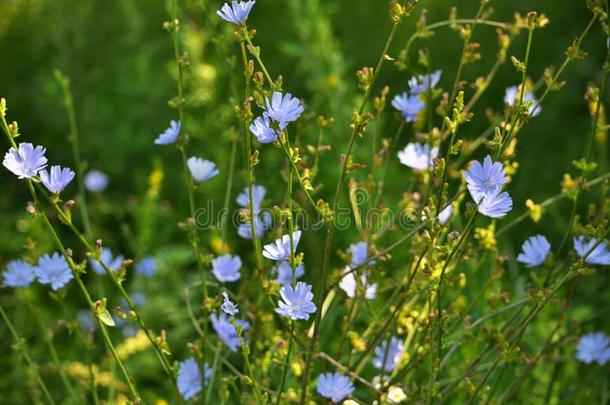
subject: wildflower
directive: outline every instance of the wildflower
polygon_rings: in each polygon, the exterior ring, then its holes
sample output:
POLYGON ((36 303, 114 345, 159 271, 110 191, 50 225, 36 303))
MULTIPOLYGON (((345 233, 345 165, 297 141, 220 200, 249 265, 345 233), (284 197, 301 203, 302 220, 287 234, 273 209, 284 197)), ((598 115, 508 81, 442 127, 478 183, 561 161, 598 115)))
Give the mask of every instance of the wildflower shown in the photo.
POLYGON ((322 396, 331 400, 336 403, 348 396, 354 391, 354 386, 349 378, 337 372, 333 373, 324 373, 319 376, 317 387, 317 392, 322 396))
POLYGON ((231 301, 230 300, 227 292, 223 292, 223 294, 224 299, 221 308, 222 311, 229 315, 234 315, 238 313, 239 311, 236 304, 231 301))
POLYGON ((410 95, 406 92, 395 96, 392 101, 392 106, 401 113, 406 122, 412 122, 416 120, 418 115, 425 107, 425 102, 421 100, 420 96, 418 94, 410 95))
MULTIPOLYGON (((506 88, 504 100, 505 104, 511 107, 514 107, 518 104, 520 95, 520 88, 517 86, 513 86, 506 88)), ((536 109, 537 100, 533 92, 526 90, 523 96, 523 103, 532 102, 532 104, 530 105, 528 113, 534 117, 539 115, 542 109, 539 105, 536 109)))
POLYGON ((529 267, 534 267, 543 263, 551 250, 551 245, 545 237, 541 235, 535 235, 525 241, 522 247, 522 252, 517 257, 517 261, 525 264, 529 267))
POLYGON ((484 159, 483 166, 477 161, 473 162, 469 169, 464 174, 464 178, 466 179, 468 189, 473 199, 478 203, 482 194, 490 194, 492 195, 501 189, 502 187, 508 180, 502 163, 493 161, 491 156, 487 155, 484 159))
POLYGON ((454 211, 453 204, 450 204, 447 206, 442 210, 441 211, 438 216, 438 219, 441 225, 445 225, 451 218, 453 215, 454 211))
POLYGON ((218 281, 223 282, 232 282, 237 281, 240 277, 240 269, 242 264, 241 260, 239 256, 232 256, 228 254, 215 258, 212 262, 212 272, 218 281))
POLYGON ((196 157, 192 157, 188 159, 187 164, 190 172, 193 178, 196 183, 201 183, 210 179, 219 174, 219 170, 218 170, 213 162, 209 161, 196 157))
POLYGON ((298 98, 294 97, 289 93, 283 96, 281 92, 274 92, 270 101, 269 98, 265 98, 266 108, 266 113, 269 118, 277 123, 278 123, 280 131, 283 131, 289 123, 297 120, 303 112, 304 108, 301 104, 298 98))
POLYGON ((512 209, 513 203, 511 198, 507 192, 502 192, 499 189, 495 194, 483 195, 477 203, 478 211, 482 214, 491 218, 499 218, 504 216, 512 209))
POLYGON ((610 359, 610 338, 600 332, 595 332, 582 336, 578 343, 576 355, 577 359, 587 364, 594 362, 596 362, 600 365, 605 365, 610 359))
POLYGON ((3 286, 15 288, 20 287, 28 287, 35 279, 35 268, 24 261, 20 260, 12 260, 7 265, 6 270, 3 274, 3 286))
POLYGON ((294 288, 288 284, 281 287, 280 294, 283 301, 279 301, 278 306, 279 307, 274 310, 281 315, 296 320, 309 320, 309 313, 313 313, 316 311, 316 307, 312 301, 313 297, 312 286, 302 282, 298 282, 294 288))
POLYGON ((395 369, 401 358, 403 350, 403 342, 395 337, 393 337, 389 340, 387 340, 375 348, 375 357, 373 361, 374 367, 390 373, 395 369))
POLYGON ((84 179, 85 187, 91 192, 101 192, 105 190, 107 186, 109 181, 108 176, 104 173, 98 170, 91 170, 86 174, 84 179))
POLYGON ((395 404, 401 403, 407 399, 407 397, 402 388, 395 386, 390 386, 388 390, 387 398, 390 403, 395 404))
POLYGON ((263 144, 271 143, 277 140, 278 136, 277 132, 272 128, 271 128, 269 119, 266 113, 261 116, 256 118, 253 122, 250 127, 250 131, 254 134, 259 142, 263 144))
MULTIPOLYGON (((272 225, 272 220, 271 216, 268 211, 261 214, 256 214, 253 216, 254 222, 254 228, 255 234, 257 238, 261 238, 265 233, 272 225)), ((249 222, 248 222, 238 224, 238 235, 245 239, 252 239, 252 233, 251 226, 249 222)))
POLYGON ((157 137, 154 143, 157 145, 175 144, 180 134, 181 126, 181 122, 179 121, 172 120, 169 127, 161 134, 157 137))
MULTIPOLYGON (((219 315, 213 314, 210 315, 210 320, 215 331, 218 336, 227 346, 232 352, 236 352, 240 344, 240 340, 234 325, 229 320, 226 314, 220 313, 219 315)), ((246 321, 236 320, 237 325, 241 327, 243 331, 249 330, 249 323, 246 321)))
MULTIPOLYGON (((252 204, 254 213, 258 213, 261 209, 261 205, 266 193, 266 189, 264 186, 253 184, 252 187, 252 191, 253 199, 252 204)), ((236 200, 238 205, 244 208, 248 208, 249 202, 249 187, 245 187, 243 192, 239 194, 236 200)))
POLYGON ((351 256, 351 266, 356 267, 360 266, 366 263, 368 259, 368 244, 363 241, 353 244, 347 249, 351 256))
POLYGON ((135 265, 136 274, 146 277, 150 277, 154 275, 157 269, 156 260, 151 256, 147 256, 138 261, 135 265))
POLYGON ((55 194, 59 194, 75 177, 75 173, 71 169, 67 168, 62 168, 56 165, 51 167, 50 174, 45 170, 40 171, 39 175, 42 182, 45 187, 50 191, 55 194))
MULTIPOLYGON (((275 268, 274 270, 277 274, 277 281, 282 285, 292 285, 292 269, 290 263, 287 261, 281 261, 275 268)), ((295 267, 295 279, 299 279, 303 276, 305 271, 302 263, 295 267)))
MULTIPOLYGON (((202 389, 202 378, 199 366, 194 358, 191 357, 179 363, 179 369, 177 377, 177 381, 178 389, 183 398, 187 400, 198 394, 202 389)), ((204 365, 204 373, 203 378, 206 386, 213 372, 206 362, 204 365)))
MULTIPOLYGON (((339 286, 347 295, 349 298, 353 298, 356 296, 356 292, 358 285, 354 273, 348 265, 343 272, 347 273, 341 280, 339 286)), ((365 298, 370 300, 376 298, 377 284, 367 285, 367 276, 363 273, 360 277, 361 282, 365 287, 365 298)))
POLYGON ((433 161, 438 155, 439 151, 438 147, 430 148, 430 144, 410 143, 401 151, 399 151, 397 155, 401 164, 410 167, 415 170, 420 171, 429 169, 433 165, 433 161))
POLYGON ((28 179, 38 175, 39 172, 46 167, 47 159, 44 155, 46 153, 46 149, 40 145, 35 147, 30 143, 20 143, 17 150, 11 147, 4 157, 3 164, 8 170, 17 175, 19 179, 28 179))
MULTIPOLYGON (((280 261, 284 260, 285 261, 289 260, 291 253, 291 243, 289 235, 283 235, 281 239, 277 239, 274 243, 268 244, 264 246, 263 256, 271 260, 280 261)), ((294 251, 298 245, 300 238, 301 234, 300 230, 293 232, 293 237, 294 251)))
MULTIPOLYGON (((610 265, 610 252, 607 243, 602 242, 593 249, 590 254, 586 257, 585 262, 592 265, 610 265)), ((596 238, 592 238, 585 244, 585 239, 582 235, 573 239, 575 249, 579 257, 583 258, 587 253, 598 241, 596 238)))
POLYGON ((436 87, 439 83, 442 72, 441 70, 437 70, 431 74, 427 75, 412 76, 408 82, 410 89, 412 93, 418 95, 436 87))
POLYGON ((248 17, 251 10, 255 3, 255 0, 245 2, 241 1, 232 1, 231 5, 224 3, 221 9, 217 11, 217 15, 221 17, 224 20, 231 23, 239 25, 244 23, 248 17))
POLYGON ((37 268, 36 269, 36 276, 41 284, 50 284, 52 289, 55 291, 66 285, 73 277, 73 275, 64 257, 56 252, 51 256, 46 254, 39 259, 37 268))
POLYGON ((102 275, 107 273, 104 266, 111 270, 114 271, 118 271, 121 267, 124 260, 124 256, 120 255, 114 258, 112 252, 109 248, 103 248, 103 249, 99 258, 99 261, 94 259, 89 259, 90 266, 95 272, 102 275), (99 262, 100 260, 104 265, 103 267, 99 262))

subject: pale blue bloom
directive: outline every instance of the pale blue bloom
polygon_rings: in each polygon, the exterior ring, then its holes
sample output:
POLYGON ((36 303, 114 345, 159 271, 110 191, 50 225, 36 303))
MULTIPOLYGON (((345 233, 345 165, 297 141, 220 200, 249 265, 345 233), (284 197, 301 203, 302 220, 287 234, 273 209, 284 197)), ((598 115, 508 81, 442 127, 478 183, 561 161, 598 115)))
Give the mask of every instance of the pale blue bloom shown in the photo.
POLYGON ((399 362, 403 352, 403 341, 393 336, 391 339, 383 342, 374 349, 375 357, 373 361, 374 368, 381 369, 386 372, 393 372, 399 362))
POLYGON ((217 11, 217 15, 221 17, 224 20, 231 23, 239 25, 244 23, 248 17, 251 10, 255 3, 255 0, 245 2, 241 1, 232 1, 231 5, 224 3, 221 9, 217 11))
MULTIPOLYGON (((292 269, 290 263, 287 261, 282 261, 275 267, 274 271, 277 275, 277 281, 282 285, 292 285, 292 269)), ((302 263, 295 267, 295 279, 299 279, 303 276, 305 272, 303 263, 302 263)))
POLYGON ((164 145, 177 143, 176 142, 180 134, 181 126, 181 122, 179 121, 172 120, 169 127, 161 134, 157 137, 154 143, 158 145, 164 145))
POLYGON ((512 209, 513 203, 509 193, 499 190, 493 194, 481 194, 477 196, 479 199, 477 206, 479 212, 484 215, 491 218, 499 218, 505 216, 512 209))
POLYGON ((438 215, 438 219, 441 225, 445 225, 451 218, 453 215, 454 211, 453 204, 450 204, 444 208, 438 215))
POLYGON ((64 189, 75 177, 75 173, 71 169, 67 168, 62 168, 59 166, 55 165, 50 167, 50 173, 45 169, 40 171, 39 175, 42 182, 45 187, 50 191, 55 194, 61 193, 64 189))
MULTIPOLYGON (((109 248, 103 248, 101 253, 99 259, 107 268, 113 271, 118 271, 121 267, 124 260, 124 256, 120 255, 114 258, 112 252, 109 248)), ((96 273, 102 275, 107 274, 104 268, 96 259, 89 259, 90 266, 96 273)))
POLYGON ((241 260, 239 256, 232 256, 228 254, 215 258, 212 262, 212 272, 218 281, 223 282, 232 282, 237 281, 240 277, 240 269, 242 264, 241 260))
POLYGON ((589 364, 596 362, 600 365, 605 365, 610 359, 610 338, 603 333, 599 332, 595 332, 582 336, 579 341, 577 347, 576 358, 584 363, 589 364))
POLYGON ((108 185, 109 181, 108 176, 104 173, 98 170, 91 170, 86 174, 84 179, 85 187, 91 192, 101 192, 105 190, 108 185))
POLYGON ((259 142, 263 144, 272 143, 278 139, 278 134, 272 127, 271 129, 269 118, 265 112, 263 115, 256 118, 253 122, 250 127, 250 131, 254 134, 259 142))
POLYGON ((438 156, 439 148, 437 147, 430 148, 430 144, 410 143, 409 142, 403 150, 399 151, 397 155, 401 164, 410 167, 415 170, 420 171, 429 169, 433 164, 434 159, 438 156))
POLYGON ((3 286, 15 288, 20 287, 28 287, 35 279, 35 267, 22 260, 14 260, 7 263, 6 270, 3 274, 3 286))
POLYGON ((157 267, 154 257, 150 256, 146 256, 139 261, 135 264, 135 269, 137 274, 146 277, 151 277, 156 273, 157 267))
POLYGON ((230 315, 234 315, 238 313, 239 311, 237 307, 238 305, 234 303, 230 300, 227 291, 223 292, 223 302, 221 305, 221 310, 227 314, 230 315))
MULTIPOLYGON (((511 107, 515 107, 518 103, 520 95, 520 91, 518 86, 511 86, 506 89, 505 94, 504 101, 507 105, 511 107)), ((528 113, 534 117, 539 115, 542 109, 539 105, 536 109, 537 100, 533 92, 525 90, 523 98, 523 103, 530 102, 534 102, 530 105, 528 113)))
MULTIPOLYGON (((355 298, 358 285, 355 275, 350 266, 346 266, 344 273, 346 273, 340 281, 339 286, 346 294, 350 298, 355 298)), ((377 284, 367 284, 367 277, 366 273, 362 273, 360 277, 361 285, 363 285, 365 289, 365 298, 370 300, 376 298, 377 284)))
MULTIPOLYGON (((177 378, 177 383, 178 389, 182 397, 187 401, 202 391, 202 378, 200 369, 198 364, 194 358, 191 357, 179 363, 179 368, 177 378)), ((207 363, 204 366, 204 373, 203 377, 206 387, 213 372, 207 363)))
MULTIPOLYGON (((235 328, 226 314, 220 313, 219 315, 213 314, 210 315, 210 320, 215 331, 219 338, 226 344, 230 351, 236 352, 240 344, 239 337, 235 328)), ((249 328, 249 324, 247 321, 235 320, 236 323, 242 327, 242 331, 247 331, 249 328)))
MULTIPOLYGON (((350 245, 347 250, 351 257, 351 266, 356 267, 360 266, 366 263, 368 258, 368 246, 367 242, 361 241, 354 244, 350 245)), ((373 264, 374 262, 369 263, 373 264)))
POLYGON ((266 107, 266 113, 268 117, 279 125, 279 129, 283 131, 289 123, 297 120, 303 112, 304 108, 301 104, 299 99, 295 97, 293 98, 289 92, 285 96, 280 92, 274 92, 271 99, 267 98, 265 99, 266 107))
MULTIPOLYGON (((594 248, 584 261, 587 263, 593 265, 610 265, 610 251, 606 242, 602 242, 594 248)), ((589 241, 585 243, 585 239, 582 235, 573 239, 575 249, 579 257, 584 257, 589 250, 596 244, 598 240, 592 237, 589 241)))
MULTIPOLYGON (((274 243, 268 244, 264 246, 263 256, 271 260, 280 261, 285 261, 289 260, 291 253, 291 246, 290 235, 286 234, 287 235, 283 235, 281 239, 277 239, 274 243)), ((294 250, 296 251, 300 238, 301 234, 300 230, 293 232, 293 240, 294 250)))
MULTIPOLYGON (((256 215, 260 211, 262 202, 266 194, 266 189, 264 186, 253 184, 252 187, 253 202, 252 200, 253 210, 256 215)), ((239 194, 236 200, 237 204, 242 207, 247 209, 249 201, 249 188, 250 187, 246 186, 243 191, 243 192, 239 194)))
MULTIPOLYGON (((272 224, 272 218, 270 212, 263 212, 254 216, 254 229, 256 237, 259 238, 263 237, 266 231, 271 228, 272 224)), ((238 224, 238 235, 245 239, 252 239, 252 233, 251 226, 249 222, 248 222, 238 224)))
POLYGON ((37 268, 36 269, 36 275, 40 284, 50 284, 52 289, 55 291, 65 286, 73 277, 73 275, 64 257, 57 252, 50 256, 46 254, 39 259, 37 268))
POLYGON ((333 373, 324 373, 319 376, 317 387, 317 392, 322 396, 331 400, 336 403, 352 394, 355 387, 349 378, 337 372, 333 373))
POLYGON ((497 193, 508 180, 502 163, 493 161, 491 156, 487 155, 484 159, 483 164, 475 160, 464 174, 464 178, 466 179, 468 189, 473 199, 478 203, 482 195, 497 193))
POLYGON ((210 179, 219 174, 219 170, 218 170, 213 162, 209 161, 196 157, 192 157, 188 159, 187 164, 190 172, 193 178, 196 183, 201 183, 210 179))
POLYGON ((411 77, 408 82, 410 89, 413 94, 420 94, 428 91, 431 89, 435 88, 438 83, 439 83, 442 72, 441 70, 437 70, 429 75, 420 75, 411 77))
POLYGON ((551 245, 545 237, 541 235, 535 235, 525 241, 522 247, 522 252, 517 257, 517 261, 526 264, 527 267, 533 267, 538 266, 544 262, 551 249, 551 245))
POLYGON ((17 175, 19 179, 28 179, 38 175, 39 172, 46 167, 47 159, 44 155, 46 153, 46 149, 40 145, 35 147, 30 143, 20 143, 17 150, 11 147, 4 157, 3 164, 8 170, 17 175))
POLYGON ((401 94, 394 97, 391 103, 393 107, 401 113, 406 122, 412 122, 416 120, 418 115, 425 107, 425 103, 418 94, 410 95, 407 91, 401 94))
POLYGON ((278 307, 274 310, 281 315, 296 320, 309 320, 309 314, 316 312, 316 307, 312 301, 313 297, 312 286, 302 282, 298 282, 294 288, 288 284, 281 287, 280 294, 282 299, 278 303, 278 307))

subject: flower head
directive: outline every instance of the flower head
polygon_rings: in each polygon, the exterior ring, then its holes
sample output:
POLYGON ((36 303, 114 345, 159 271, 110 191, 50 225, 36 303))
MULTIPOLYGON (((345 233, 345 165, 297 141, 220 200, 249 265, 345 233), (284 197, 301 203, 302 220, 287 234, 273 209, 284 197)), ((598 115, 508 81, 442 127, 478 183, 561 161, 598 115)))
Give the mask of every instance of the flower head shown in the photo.
POLYGON ((240 269, 242 264, 241 260, 239 256, 232 256, 228 254, 215 258, 212 262, 212 272, 218 281, 223 282, 232 282, 237 281, 240 277, 240 269))
POLYGON ((408 82, 410 89, 413 94, 420 94, 430 90, 430 89, 435 88, 438 83, 439 83, 442 72, 441 70, 437 70, 431 74, 427 75, 420 75, 411 77, 408 82))
POLYGON ((271 129, 269 118, 265 112, 263 115, 256 118, 253 122, 250 127, 250 131, 254 134, 259 142, 263 144, 272 143, 278 139, 278 134, 272 127, 271 129))
POLYGON ((162 133, 157 137, 154 143, 157 145, 175 144, 180 134, 181 126, 181 122, 179 121, 172 120, 169 127, 162 133))
POLYGON ((234 315, 238 313, 239 311, 237 307, 238 305, 234 303, 230 300, 227 291, 223 292, 223 302, 221 305, 221 310, 227 314, 230 315, 234 315))
POLYGON ((157 269, 156 260, 151 256, 145 256, 139 261, 135 264, 135 269, 137 274, 146 277, 150 277, 154 275, 157 269))
POLYGON ((15 288, 20 287, 28 287, 35 279, 35 268, 31 265, 21 260, 12 260, 7 265, 6 270, 3 274, 3 286, 15 288))
POLYGON ((316 312, 316 307, 312 301, 313 297, 312 286, 302 282, 298 282, 294 288, 288 284, 281 287, 280 294, 282 299, 278 303, 278 307, 274 310, 281 315, 296 320, 309 320, 309 314, 316 312))
POLYGON ((595 332, 582 336, 578 343, 576 355, 577 359, 587 364, 595 362, 602 366, 610 360, 610 338, 600 332, 595 332))
POLYGON ((403 342, 395 337, 393 337, 389 340, 387 340, 375 348, 375 357, 372 364, 377 368, 387 372, 392 372, 396 367, 402 355, 403 349, 403 342))
POLYGON ((546 237, 539 235, 535 235, 525 241, 522 247, 522 252, 517 257, 517 261, 526 264, 527 267, 534 267, 543 263, 551 250, 551 246, 546 237))
MULTIPOLYGON (((344 272, 348 274, 344 275, 339 284, 339 287, 346 293, 349 298, 355 298, 358 285, 354 273, 348 265, 344 272)), ((377 284, 367 285, 367 277, 364 272, 360 277, 361 284, 365 287, 365 298, 370 300, 376 298, 377 284)))
MULTIPOLYGON (((255 214, 252 218, 254 219, 254 231, 257 238, 261 238, 265 233, 272 225, 272 218, 269 212, 263 212, 259 214, 255 214)), ((252 239, 252 231, 250 222, 239 223, 237 232, 239 236, 245 239, 252 239)))
POLYGON ((52 289, 55 291, 65 286, 73 277, 73 275, 66 261, 63 256, 56 252, 50 257, 47 253, 39 259, 37 268, 36 269, 36 275, 40 284, 50 284, 52 289))
MULTIPOLYGON (((253 184, 252 189, 253 200, 252 202, 254 214, 258 213, 260 211, 262 202, 266 194, 266 189, 264 186, 253 184)), ((244 208, 248 208, 249 202, 249 188, 245 187, 243 192, 239 194, 236 200, 238 205, 244 208)))
POLYGON ((397 155, 401 164, 410 167, 415 170, 420 171, 429 169, 433 164, 434 159, 438 156, 439 151, 438 147, 430 148, 430 144, 410 143, 401 151, 399 151, 397 155))
MULTIPOLYGON (((290 263, 287 261, 282 261, 275 267, 274 271, 277 275, 277 281, 282 285, 292 285, 292 269, 290 263)), ((295 267, 295 279, 299 279, 303 276, 305 271, 302 263, 295 267)))
MULTIPOLYGON (((213 314, 210 315, 210 320, 215 331, 218 336, 227 346, 232 352, 236 352, 240 344, 240 340, 234 325, 229 320, 226 314, 220 313, 219 315, 213 314)), ((249 323, 246 321, 236 320, 235 322, 240 325, 243 331, 249 330, 249 323)))
POLYGON ((218 170, 213 162, 209 161, 196 157, 192 157, 188 159, 187 164, 192 177, 196 183, 201 183, 210 179, 219 174, 219 170, 218 170))
POLYGON ((3 164, 8 170, 17 175, 19 179, 27 179, 36 176, 40 171, 46 167, 47 159, 44 155, 46 153, 46 149, 40 145, 35 147, 30 143, 20 143, 17 150, 11 147, 4 157, 3 164))
MULTIPOLYGON (((194 358, 191 357, 179 363, 179 368, 177 378, 177 385, 181 396, 186 400, 190 399, 202 391, 202 378, 199 366, 194 358)), ((204 365, 204 373, 203 378, 205 382, 206 387, 208 382, 213 372, 206 362, 204 365)))
MULTIPOLYGON (((113 271, 118 271, 121 267, 125 258, 121 255, 116 256, 118 257, 113 257, 112 251, 108 248, 103 248, 101 253, 99 259, 107 268, 113 271)), ((96 273, 102 275, 107 274, 104 268, 96 259, 89 259, 90 266, 96 273)))
POLYGON ((353 392, 355 387, 349 378, 337 372, 333 373, 324 373, 319 376, 317 387, 317 392, 322 396, 331 400, 336 403, 348 396, 353 392))
POLYGON ((401 113, 406 122, 412 122, 416 120, 418 115, 425 107, 425 102, 420 98, 419 94, 409 95, 407 91, 403 93, 395 96, 392 101, 392 106, 401 113))
POLYGON ((254 0, 244 2, 242 1, 232 1, 231 5, 224 3, 221 9, 217 11, 217 15, 221 17, 224 20, 231 23, 239 25, 245 22, 255 2, 254 0))
MULTIPOLYGON (((585 262, 592 265, 610 265, 610 251, 606 242, 602 242, 596 246, 586 258, 585 262)), ((575 249, 579 257, 584 257, 587 253, 598 241, 596 238, 592 238, 585 244, 585 239, 582 235, 573 239, 575 249)))
POLYGON ((367 242, 361 241, 354 244, 350 245, 347 250, 351 257, 351 266, 356 267, 360 266, 367 262, 368 256, 368 246, 367 242))
POLYGON ((51 167, 49 175, 46 169, 40 171, 39 175, 42 182, 45 187, 50 191, 55 194, 59 194, 74 178, 75 174, 71 169, 67 168, 62 168, 56 165, 51 167))
POLYGON ((267 98, 265 99, 267 116, 272 120, 278 123, 279 129, 283 131, 289 123, 297 120, 303 112, 304 108, 301 104, 299 99, 288 93, 284 95, 280 92, 274 92, 271 99, 267 98))
POLYGON ((509 193, 499 190, 493 194, 478 195, 479 201, 475 200, 479 212, 484 215, 491 218, 499 218, 505 216, 512 209, 513 203, 509 193))
POLYGON ((441 225, 445 225, 451 218, 453 215, 454 211, 453 204, 449 204, 442 210, 441 211, 438 216, 438 219, 441 225))
MULTIPOLYGON (((285 261, 289 260, 291 253, 291 243, 289 235, 283 235, 281 239, 277 239, 274 243, 268 244, 264 246, 263 256, 271 260, 280 261, 285 261)), ((300 230, 293 232, 293 238, 294 250, 296 251, 300 238, 301 234, 300 230)))
POLYGON ((86 174, 84 179, 85 187, 91 192, 101 192, 105 190, 108 185, 109 180, 106 174, 98 170, 91 170, 86 174))
POLYGON ((403 389, 397 386, 390 386, 388 390, 387 398, 390 403, 395 404, 401 403, 407 399, 407 395, 404 393, 403 389))
MULTIPOLYGON (((505 104, 511 107, 515 107, 519 102, 520 92, 520 88, 517 86, 513 86, 506 88, 504 100, 505 104)), ((542 109, 539 105, 536 109, 537 100, 533 92, 526 90, 523 96, 523 102, 533 102, 530 106, 528 113, 534 117, 539 115, 542 109)))
POLYGON ((484 159, 483 165, 477 161, 473 162, 468 170, 464 173, 464 177, 466 180, 468 189, 473 199, 478 203, 482 194, 493 194, 500 190, 502 187, 508 180, 502 163, 493 161, 491 156, 487 155, 484 159))

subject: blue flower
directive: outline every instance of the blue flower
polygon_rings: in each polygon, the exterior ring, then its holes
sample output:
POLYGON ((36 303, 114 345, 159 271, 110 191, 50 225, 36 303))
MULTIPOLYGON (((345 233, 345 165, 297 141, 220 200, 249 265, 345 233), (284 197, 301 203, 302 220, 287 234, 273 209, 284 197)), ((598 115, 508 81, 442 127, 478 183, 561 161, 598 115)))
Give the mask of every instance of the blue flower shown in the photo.
POLYGON ((36 274, 38 281, 42 284, 50 284, 52 289, 55 291, 65 286, 73 277, 71 270, 63 256, 56 252, 50 257, 47 253, 39 259, 36 274))
POLYGON ((40 171, 39 175, 42 182, 45 187, 50 191, 55 194, 59 194, 75 177, 75 173, 71 169, 67 168, 62 168, 56 165, 51 167, 50 174, 45 170, 40 171))
POLYGON ((259 142, 263 144, 272 143, 278 139, 278 133, 274 129, 270 127, 270 122, 268 117, 266 113, 261 116, 256 118, 253 122, 250 127, 250 131, 254 134, 259 142))
MULTIPOLYGON (((277 275, 277 281, 282 285, 292 285, 292 269, 290 263, 287 261, 282 261, 275 267, 274 271, 277 275)), ((299 279, 303 276, 305 271, 302 263, 295 267, 295 279, 299 279)))
POLYGON ((438 218, 441 225, 444 225, 450 220, 453 215, 454 211, 453 204, 450 204, 447 206, 439 213, 438 218))
MULTIPOLYGON (((265 233, 272 225, 272 218, 270 212, 263 212, 259 214, 255 214, 254 219, 254 228, 255 234, 257 238, 261 238, 265 233)), ((238 230, 237 232, 239 236, 245 239, 252 239, 252 232, 250 222, 247 222, 238 224, 238 230)))
POLYGON ((399 362, 403 352, 403 342, 395 337, 393 337, 389 340, 387 340, 375 348, 375 356, 373 363, 374 367, 387 372, 392 372, 396 367, 399 362))
POLYGON ((439 83, 442 72, 441 70, 437 70, 429 75, 425 75, 413 76, 408 82, 410 89, 413 94, 420 94, 435 88, 438 83, 439 83))
MULTIPOLYGON (((517 85, 506 88, 504 100, 505 104, 511 107, 515 107, 518 103, 520 95, 520 89, 517 85)), ((523 102, 533 102, 530 106, 528 113, 533 117, 538 116, 543 109, 539 106, 536 108, 537 101, 533 92, 525 90, 523 98, 523 102)))
MULTIPOLYGON (((340 281, 339 286, 346 294, 350 298, 355 298, 358 285, 355 275, 350 266, 346 266, 344 273, 346 273, 340 281)), ((361 284, 365 287, 364 297, 369 300, 376 298, 377 284, 373 284, 367 285, 367 277, 366 273, 362 273, 360 277, 361 284)))
POLYGON ((227 291, 223 292, 223 302, 221 305, 221 310, 227 314, 230 315, 234 315, 238 313, 239 311, 237 307, 238 305, 234 303, 230 300, 227 291))
POLYGON ((490 194, 492 195, 501 189, 502 187, 508 180, 502 163, 493 161, 491 156, 487 155, 484 159, 483 165, 477 161, 473 162, 468 170, 464 174, 467 184, 468 189, 473 199, 478 203, 482 195, 490 194))
POLYGON ((40 171, 46 167, 47 159, 44 155, 46 153, 46 149, 40 145, 35 147, 30 143, 20 143, 17 150, 11 147, 4 157, 3 165, 20 179, 28 179, 37 175, 40 171))
POLYGON ((368 246, 367 242, 362 241, 351 245, 347 250, 351 256, 351 267, 357 267, 363 265, 367 261, 368 257, 368 246))
POLYGON ((594 362, 596 362, 600 365, 605 365, 610 359, 610 339, 604 334, 600 332, 595 332, 582 336, 578 343, 576 355, 577 359, 587 364, 594 362))
POLYGON ((298 282, 294 288, 288 284, 281 287, 280 294, 282 299, 278 303, 278 307, 274 310, 281 315, 296 320, 309 320, 309 314, 316 312, 316 307, 312 301, 313 297, 312 286, 302 282, 298 282))
MULTIPOLYGON (((124 256, 120 255, 115 258, 109 248, 103 248, 101 253, 99 259, 106 267, 113 271, 118 271, 121 267, 124 260, 124 256)), ((90 266, 96 273, 102 275, 107 274, 104 268, 96 259, 89 259, 90 266)))
POLYGON ((333 373, 324 373, 319 376, 317 387, 317 392, 322 396, 331 400, 336 403, 342 400, 342 399, 351 395, 354 390, 354 386, 349 378, 337 372, 333 373))
MULTIPOLYGON (((610 251, 606 242, 602 242, 594 248, 584 261, 587 263, 593 265, 610 265, 610 251)), ((582 235, 573 239, 575 249, 579 257, 584 257, 589 250, 599 241, 595 238, 591 238, 586 244, 585 239, 582 235)))
POLYGON ((188 159, 187 164, 190 172, 193 178, 196 183, 201 183, 210 179, 219 174, 219 170, 216 167, 214 163, 197 157, 192 157, 188 159))
POLYGON ((91 170, 86 174, 84 179, 85 187, 91 192, 101 192, 105 190, 108 185, 109 180, 106 174, 98 170, 91 170))
POLYGON ((293 98, 290 92, 283 96, 281 92, 274 92, 270 101, 269 98, 265 98, 266 108, 266 113, 268 117, 279 125, 279 129, 283 131, 289 123, 297 120, 303 112, 304 108, 297 97, 293 98))
MULTIPOLYGON (((226 344, 230 351, 236 352, 240 344, 240 340, 236 330, 232 323, 229 320, 226 314, 220 313, 219 315, 213 314, 210 315, 210 320, 215 331, 219 338, 226 344)), ((235 320, 236 323, 241 326, 243 331, 247 331, 249 328, 249 324, 247 321, 235 320)))
POLYGON ((439 148, 437 147, 430 148, 430 144, 410 143, 401 151, 399 151, 397 155, 400 161, 400 163, 417 171, 421 171, 429 169, 433 164, 434 159, 438 156, 439 148))
POLYGON ((154 142, 157 145, 161 145, 174 144, 177 140, 180 134, 181 126, 181 122, 172 120, 169 127, 161 134, 158 136, 154 142))
POLYGON ((242 264, 241 260, 239 256, 232 256, 228 254, 215 258, 212 262, 212 272, 218 281, 223 282, 232 282, 237 281, 240 277, 240 269, 242 264))
POLYGON ((233 1, 232 2, 231 6, 225 2, 221 9, 217 11, 217 15, 221 17, 224 20, 231 23, 239 25, 244 23, 248 17, 251 10, 255 3, 255 0, 243 2, 233 1))
MULTIPOLYGON (((291 253, 291 249, 290 236, 286 234, 287 235, 283 235, 281 239, 277 239, 274 243, 268 244, 264 246, 263 256, 271 260, 280 261, 285 261, 289 260, 291 253)), ((300 238, 301 234, 300 230, 293 232, 293 238, 294 250, 296 251, 300 238)))
POLYGON ((135 264, 135 269, 137 274, 146 277, 151 277, 156 273, 157 267, 154 257, 150 256, 145 256, 140 261, 135 264))
POLYGON ((491 218, 499 218, 505 216, 512 209, 513 203, 511 198, 508 193, 499 190, 493 194, 489 194, 477 195, 478 201, 475 200, 479 212, 484 215, 491 218))
MULTIPOLYGON (((252 200, 253 210, 255 214, 260 211, 262 202, 266 194, 266 189, 264 186, 253 184, 252 187, 253 202, 252 200)), ((249 201, 249 187, 246 186, 243 192, 239 194, 236 200, 237 204, 242 207, 247 209, 249 201)))
POLYGON ((8 262, 6 270, 3 274, 3 286, 8 287, 16 288, 19 287, 28 287, 35 279, 35 268, 31 265, 21 260, 15 260, 8 262))
POLYGON ((525 241, 522 247, 522 252, 517 257, 517 261, 525 264, 529 267, 534 267, 543 263, 551 250, 551 246, 546 237, 539 235, 535 235, 525 241))
POLYGON ((418 115, 425 107, 425 102, 421 100, 420 96, 418 94, 410 95, 406 92, 395 96, 392 101, 392 106, 401 113, 406 122, 412 122, 416 120, 418 115))
MULTIPOLYGON (((179 392, 186 401, 197 395, 202 389, 202 378, 199 366, 194 358, 191 357, 179 363, 179 368, 177 378, 177 383, 179 392)), ((203 377, 205 381, 206 387, 213 372, 206 362, 204 365, 204 373, 203 377)))

